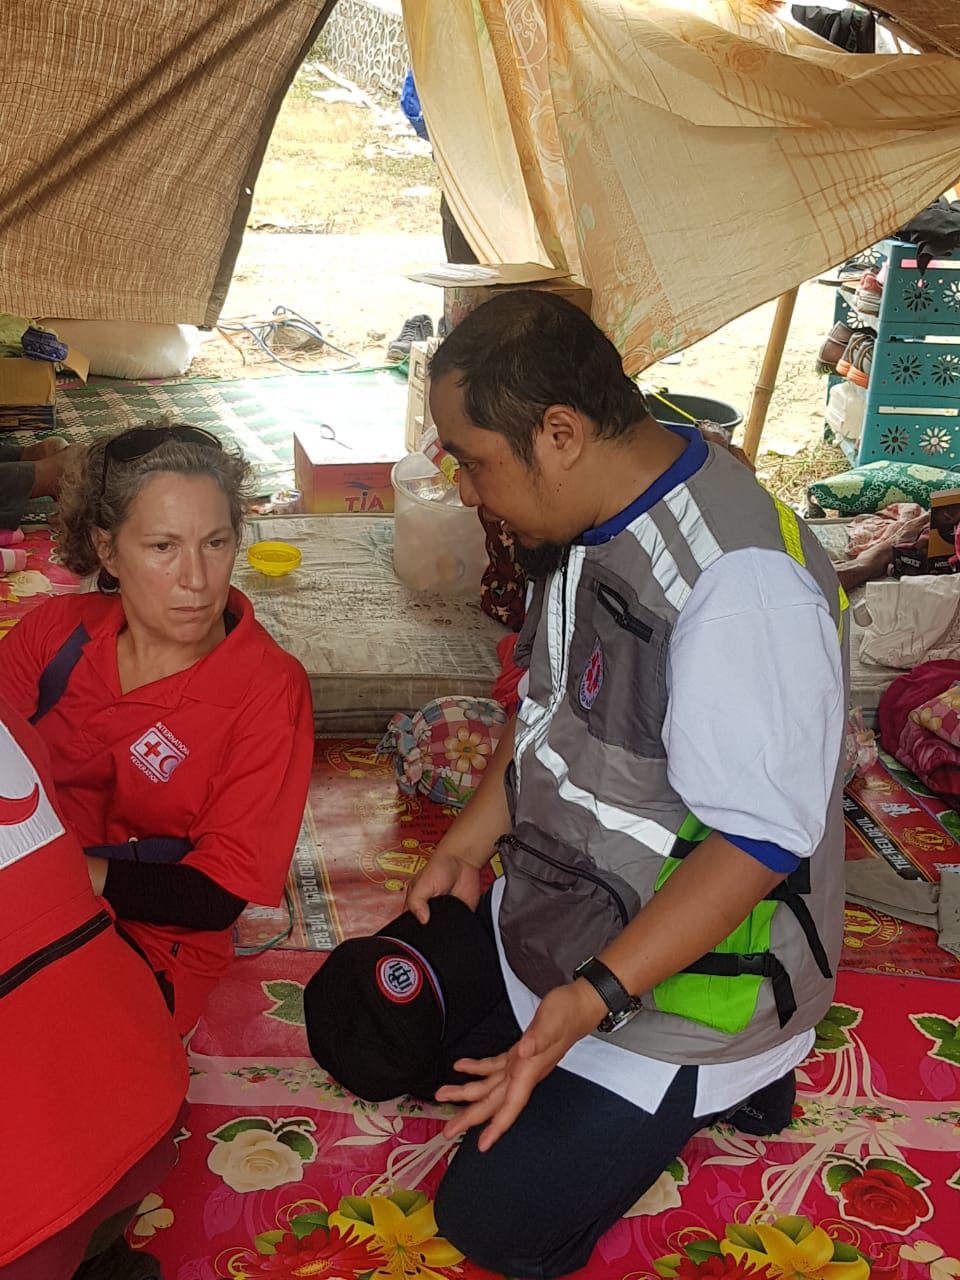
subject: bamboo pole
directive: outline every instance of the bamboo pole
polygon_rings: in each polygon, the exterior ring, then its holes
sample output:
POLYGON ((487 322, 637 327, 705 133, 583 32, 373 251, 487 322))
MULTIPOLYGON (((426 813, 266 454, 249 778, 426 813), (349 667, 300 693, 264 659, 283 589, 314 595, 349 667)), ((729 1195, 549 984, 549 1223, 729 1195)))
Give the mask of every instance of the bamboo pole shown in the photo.
POLYGON ((755 462, 760 439, 766 418, 770 400, 774 390, 785 344, 798 294, 796 286, 779 297, 758 380, 755 386, 745 427, 742 447, 751 463, 755 462))

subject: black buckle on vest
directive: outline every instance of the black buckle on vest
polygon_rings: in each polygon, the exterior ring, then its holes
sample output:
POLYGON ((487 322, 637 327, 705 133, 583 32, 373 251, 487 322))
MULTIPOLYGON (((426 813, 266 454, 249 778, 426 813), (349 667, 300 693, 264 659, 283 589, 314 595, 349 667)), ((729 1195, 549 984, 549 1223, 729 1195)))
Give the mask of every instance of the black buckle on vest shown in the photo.
MULTIPOLYGON (((789 975, 779 959, 771 953, 759 953, 743 955, 710 953, 683 971, 711 976, 732 976, 749 975, 770 978, 781 1029, 796 1011, 797 1005, 789 975)), ((784 904, 794 916, 802 931, 819 970, 824 978, 831 979, 833 974, 820 934, 803 896, 811 893, 810 859, 803 859, 798 867, 767 895, 765 899, 784 904)), ((681 860, 699 846, 700 841, 683 840, 678 835, 670 852, 671 857, 681 860)))
MULTIPOLYGON (((819 970, 824 978, 832 979, 833 972, 815 922, 803 897, 811 892, 811 882, 809 860, 805 858, 799 866, 767 895, 765 899, 782 903, 791 911, 802 931, 819 970)), ((670 852, 671 857, 681 860, 699 846, 699 841, 684 840, 677 836, 670 852)))
POLYGON ((754 953, 750 954, 739 954, 734 957, 737 962, 737 974, 766 977, 764 976, 772 976, 767 973, 768 966, 766 962, 769 958, 767 953, 754 953))
POLYGON ((733 977, 748 975, 770 978, 780 1027, 784 1027, 797 1011, 797 1003, 788 972, 778 958, 771 953, 731 954, 708 953, 681 972, 708 976, 733 977))

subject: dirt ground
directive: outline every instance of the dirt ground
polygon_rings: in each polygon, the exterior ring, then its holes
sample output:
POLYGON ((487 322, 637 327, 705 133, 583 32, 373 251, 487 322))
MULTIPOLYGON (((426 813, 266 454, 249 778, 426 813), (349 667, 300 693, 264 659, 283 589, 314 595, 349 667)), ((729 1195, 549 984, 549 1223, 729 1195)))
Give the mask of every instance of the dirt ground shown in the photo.
MULTIPOLYGON (((302 69, 281 112, 256 188, 250 221, 223 313, 224 322, 244 317, 266 325, 277 306, 307 317, 327 340, 366 365, 383 362, 386 342, 397 333, 406 317, 423 311, 437 320, 442 307, 439 290, 408 281, 406 272, 444 260, 438 209, 440 191, 428 144, 417 138, 394 103, 376 100, 311 62, 302 69)), ((816 352, 832 321, 833 291, 812 281, 801 288, 761 446, 760 468, 799 493, 808 480, 846 466, 839 452, 822 444, 825 380, 814 371, 816 352)), ((767 341, 775 304, 770 303, 745 315, 685 352, 679 364, 653 366, 646 376, 659 387, 726 400, 746 415, 767 341)), ((191 369, 192 376, 237 377, 272 372, 279 367, 244 335, 234 335, 234 346, 217 334, 203 346, 191 369)), ((275 333, 276 351, 295 368, 333 367, 347 363, 346 357, 314 342, 297 351, 301 338, 286 325, 275 333)))

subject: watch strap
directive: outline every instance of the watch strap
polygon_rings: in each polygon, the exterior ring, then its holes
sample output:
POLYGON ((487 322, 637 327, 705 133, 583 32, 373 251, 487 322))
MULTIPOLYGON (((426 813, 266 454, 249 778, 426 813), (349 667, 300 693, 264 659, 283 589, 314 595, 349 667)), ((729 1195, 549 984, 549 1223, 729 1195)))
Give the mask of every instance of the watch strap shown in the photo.
POLYGON ((643 1006, 640 997, 633 996, 625 989, 616 976, 604 963, 591 956, 579 965, 574 974, 574 978, 584 978, 592 985, 607 1005, 609 1012, 599 1025, 597 1029, 605 1033, 615 1030, 633 1016, 643 1006))

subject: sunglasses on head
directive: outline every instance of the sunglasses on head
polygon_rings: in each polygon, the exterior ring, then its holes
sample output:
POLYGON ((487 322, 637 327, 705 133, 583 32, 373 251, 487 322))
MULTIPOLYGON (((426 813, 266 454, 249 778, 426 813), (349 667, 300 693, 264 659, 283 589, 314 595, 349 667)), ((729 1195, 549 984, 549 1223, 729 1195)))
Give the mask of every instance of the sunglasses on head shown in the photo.
POLYGON ((220 440, 214 435, 204 429, 184 424, 162 425, 133 427, 110 440, 104 449, 100 493, 102 499, 105 489, 108 470, 112 463, 127 463, 143 458, 162 445, 170 441, 218 450, 223 449, 220 440))

